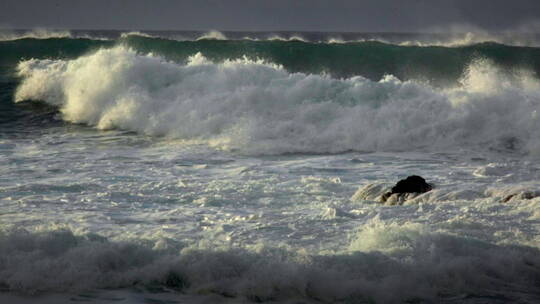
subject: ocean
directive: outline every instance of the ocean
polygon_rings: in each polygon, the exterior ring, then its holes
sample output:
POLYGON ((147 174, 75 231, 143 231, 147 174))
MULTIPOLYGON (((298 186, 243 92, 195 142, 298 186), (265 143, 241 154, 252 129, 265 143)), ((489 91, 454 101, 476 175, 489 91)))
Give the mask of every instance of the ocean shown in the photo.
POLYGON ((174 32, 3 30, 0 37, 0 303, 540 303, 540 34, 449 34, 174 32), (434 189, 395 204, 382 203, 380 199, 396 182, 411 175, 421 175, 434 189))

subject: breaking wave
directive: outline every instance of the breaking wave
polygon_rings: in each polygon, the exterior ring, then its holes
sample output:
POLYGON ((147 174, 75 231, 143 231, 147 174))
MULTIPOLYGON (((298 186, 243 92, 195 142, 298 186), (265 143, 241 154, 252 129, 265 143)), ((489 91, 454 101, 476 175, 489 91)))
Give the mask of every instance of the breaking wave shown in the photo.
POLYGON ((201 140, 223 149, 254 153, 274 154, 303 152, 332 153, 347 151, 391 151, 457 149, 469 147, 535 153, 540 152, 540 83, 532 71, 520 69, 507 70, 487 59, 478 59, 470 63, 458 83, 447 88, 436 87, 420 81, 403 81, 389 74, 377 82, 360 76, 340 79, 323 74, 292 73, 282 65, 246 57, 213 61, 199 53, 189 57, 184 63, 173 62, 152 53, 144 55, 130 48, 117 46, 71 60, 28 60, 20 62, 17 69, 22 80, 15 94, 16 101, 39 100, 58 107, 64 120, 93 126, 99 129, 122 129, 149 135, 188 140, 201 140))
POLYGON ((289 299, 302 299, 326 302, 339 301, 389 303, 413 301, 455 300, 498 296, 501 300, 519 300, 532 302, 540 297, 538 286, 540 282, 540 255, 537 248, 518 246, 502 246, 428 230, 423 225, 373 225, 362 228, 353 240, 348 251, 331 255, 316 255, 276 248, 260 247, 252 249, 238 249, 232 248, 212 249, 167 246, 167 241, 112 241, 97 235, 75 235, 69 230, 30 232, 23 230, 3 231, 0 235, 0 285, 4 290, 26 294, 46 292, 75 292, 92 289, 129 288, 137 287, 155 290, 161 288, 179 290, 189 294, 216 294, 221 296, 258 301, 283 301, 289 299))

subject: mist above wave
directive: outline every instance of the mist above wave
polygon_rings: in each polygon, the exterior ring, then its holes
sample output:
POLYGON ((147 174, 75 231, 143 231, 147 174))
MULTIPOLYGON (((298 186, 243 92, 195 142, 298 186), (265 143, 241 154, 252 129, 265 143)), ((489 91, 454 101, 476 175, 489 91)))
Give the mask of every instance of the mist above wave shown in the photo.
POLYGON ((291 73, 280 65, 246 58, 212 62, 199 53, 190 57, 185 64, 174 63, 152 54, 142 55, 129 48, 118 46, 72 60, 31 60, 20 62, 17 72, 22 79, 15 96, 16 101, 40 100, 59 107, 64 119, 71 122, 88 124, 99 129, 117 128, 154 136, 165 136, 170 138, 203 140, 220 148, 252 153, 275 154, 297 152, 332 153, 353 150, 398 151, 420 149, 438 149, 476 147, 504 149, 535 153, 540 150, 540 122, 537 114, 540 107, 540 83, 531 72, 503 70, 488 60, 476 60, 470 64, 458 85, 443 90, 420 82, 400 80, 392 76, 386 76, 377 82, 359 76, 343 79, 336 79, 326 75, 291 73))
POLYGON ((79 39, 81 38, 95 40, 105 40, 109 39, 101 35, 102 31, 98 31, 94 32, 90 31, 75 31, 63 29, 56 29, 38 28, 28 30, 16 30, 0 29, 0 41, 13 41, 23 39, 35 39, 39 40, 48 39, 57 39, 64 38, 79 39))
POLYGON ((0 41, 7 41, 21 39, 29 38, 38 39, 61 38, 68 38, 72 37, 70 31, 66 30, 60 30, 38 29, 32 29, 34 30, 22 31, 0 30, 0 41))

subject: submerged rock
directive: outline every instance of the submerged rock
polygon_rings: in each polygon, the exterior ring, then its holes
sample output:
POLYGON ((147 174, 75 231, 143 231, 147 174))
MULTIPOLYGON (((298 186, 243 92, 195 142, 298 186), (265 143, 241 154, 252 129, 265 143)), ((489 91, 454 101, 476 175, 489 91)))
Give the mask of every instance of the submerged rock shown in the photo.
POLYGON ((514 193, 510 194, 504 197, 502 200, 503 203, 506 203, 510 201, 517 200, 529 200, 534 199, 538 197, 540 197, 540 191, 520 191, 522 192, 514 193))
POLYGON ((414 198, 420 194, 430 191, 434 188, 424 180, 426 179, 419 176, 413 175, 401 180, 392 188, 390 192, 387 192, 381 196, 380 201, 386 204, 395 205, 399 204, 400 205, 407 200, 414 198))
POLYGON ((433 189, 432 185, 428 184, 421 176, 410 176, 405 179, 400 181, 396 184, 376 182, 376 183, 366 185, 358 189, 355 194, 351 198, 352 201, 377 201, 389 205, 401 205, 405 203, 416 201, 415 198, 433 189))

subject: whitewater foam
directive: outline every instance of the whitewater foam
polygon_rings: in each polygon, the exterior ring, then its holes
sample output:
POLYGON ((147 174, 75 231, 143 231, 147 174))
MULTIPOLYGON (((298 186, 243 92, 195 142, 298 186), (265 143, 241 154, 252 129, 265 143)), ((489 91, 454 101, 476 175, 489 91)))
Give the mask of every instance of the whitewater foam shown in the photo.
POLYGON ((459 237, 442 232, 433 231, 419 224, 402 225, 376 223, 360 228, 348 251, 331 255, 310 255, 305 252, 261 246, 251 249, 228 248, 217 249, 170 247, 163 249, 156 245, 130 242, 113 242, 97 235, 76 235, 66 230, 48 231, 30 233, 24 229, 0 233, 0 284, 9 291, 30 294, 46 292, 75 292, 100 288, 165 288, 184 291, 190 294, 215 294, 239 299, 270 300, 306 299, 319 301, 368 300, 384 303, 395 303, 415 298, 430 301, 463 294, 492 294, 495 287, 505 291, 505 299, 512 299, 512 293, 528 293, 531 300, 539 296, 535 290, 540 274, 538 267, 540 263, 538 249, 520 246, 498 246, 475 239, 459 237))

